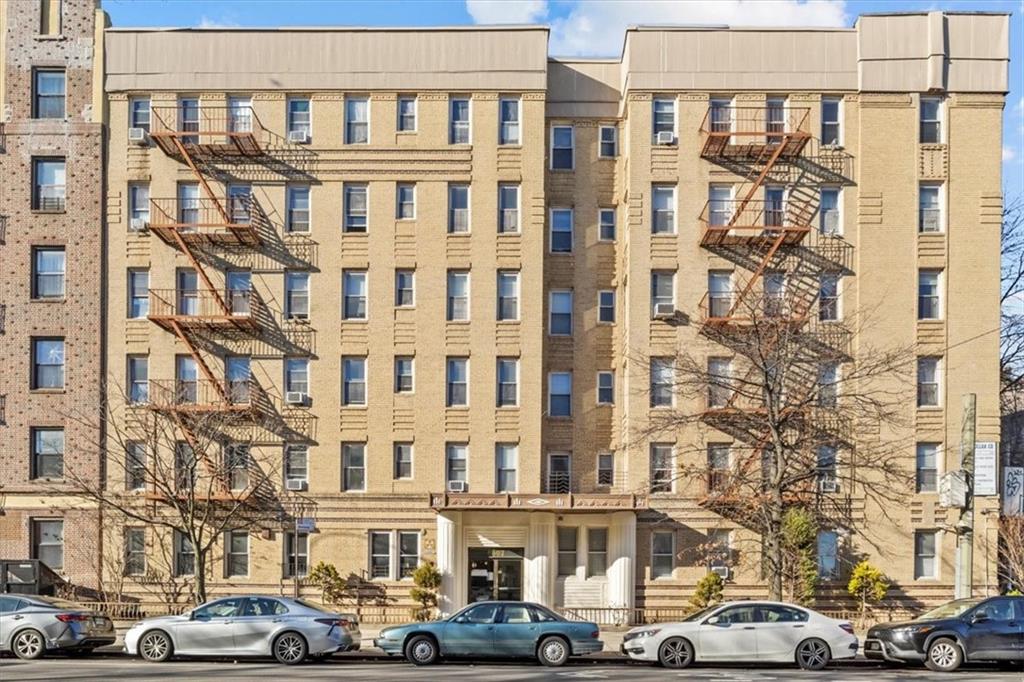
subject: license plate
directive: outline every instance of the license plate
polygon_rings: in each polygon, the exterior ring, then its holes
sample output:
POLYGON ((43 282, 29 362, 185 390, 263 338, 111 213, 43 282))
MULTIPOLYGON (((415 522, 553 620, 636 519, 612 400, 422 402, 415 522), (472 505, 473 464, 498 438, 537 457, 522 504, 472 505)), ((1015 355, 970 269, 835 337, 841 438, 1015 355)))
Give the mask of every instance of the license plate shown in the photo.
POLYGON ((93 618, 92 621, 93 626, 97 628, 106 629, 109 621, 105 618, 93 618))
POLYGON ((878 642, 869 642, 866 644, 866 648, 869 649, 875 650, 880 648, 880 646, 878 642))

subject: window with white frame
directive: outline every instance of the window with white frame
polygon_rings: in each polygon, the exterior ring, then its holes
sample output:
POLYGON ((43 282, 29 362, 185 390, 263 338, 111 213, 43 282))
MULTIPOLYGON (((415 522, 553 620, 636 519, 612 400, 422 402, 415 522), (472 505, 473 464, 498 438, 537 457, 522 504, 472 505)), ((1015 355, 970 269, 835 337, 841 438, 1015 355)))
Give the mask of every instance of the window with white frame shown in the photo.
POLYGON ((131 97, 129 105, 129 127, 142 129, 149 133, 151 126, 151 109, 149 97, 131 97))
POLYGON ((732 396, 731 367, 731 358, 713 357, 708 359, 708 396, 707 400, 709 409, 723 408, 728 404, 732 396))
POLYGON ((597 373, 597 404, 602 405, 614 405, 614 371, 601 371, 597 373))
POLYGON ((469 144, 471 141, 471 106, 470 99, 465 97, 454 97, 450 99, 449 112, 449 140, 450 144, 469 144))
POLYGON ((148 356, 144 355, 129 355, 127 358, 127 367, 129 395, 128 394, 129 402, 133 404, 144 404, 148 402, 149 389, 148 378, 148 356))
POLYGON ((449 357, 447 361, 447 378, 446 407, 463 407, 468 406, 468 371, 469 359, 462 357, 449 357))
POLYGON ((464 486, 468 486, 468 445, 463 443, 450 443, 446 445, 446 479, 448 483, 448 489, 452 488, 452 483, 461 484, 464 486))
POLYGON ((518 320, 519 314, 519 291, 520 275, 519 271, 499 270, 497 274, 497 320, 502 321, 511 321, 518 320))
POLYGON ((943 225, 941 205, 941 186, 937 184, 920 184, 919 189, 919 233, 936 233, 943 231, 943 225))
POLYGON ((397 130, 400 132, 415 132, 417 128, 417 100, 415 96, 407 95, 403 95, 398 98, 397 103, 397 130))
POLYGON ((821 444, 816 447, 816 477, 820 492, 834 492, 838 489, 837 466, 837 446, 829 444, 821 444))
POLYGON ((573 246, 573 228, 574 218, 572 209, 564 208, 553 208, 550 212, 550 252, 555 253, 571 253, 573 246))
POLYGON ((64 522, 60 520, 45 520, 33 519, 32 524, 32 558, 42 562, 55 571, 61 571, 64 567, 64 522))
POLYGON ((140 576, 146 574, 146 561, 145 528, 125 528, 124 535, 124 559, 123 576, 140 576))
POLYGON ((732 539, 732 532, 728 529, 717 528, 708 530, 706 547, 708 556, 708 566, 712 569, 718 567, 730 567, 733 562, 732 539))
POLYGON ((598 453, 597 462, 597 485, 602 486, 612 486, 615 482, 615 458, 614 453, 610 452, 598 453))
POLYGON ((675 272, 669 271, 652 271, 651 276, 651 305, 652 317, 658 316, 660 310, 667 308, 675 310, 674 287, 675 272))
POLYGON ((287 100, 287 131, 289 135, 294 134, 304 134, 307 140, 311 137, 311 102, 309 97, 289 97, 287 100))
POLYGON ((343 270, 343 320, 367 320, 367 272, 363 270, 343 270))
POLYGON ((917 443, 916 448, 916 492, 921 493, 934 493, 938 491, 938 463, 939 443, 917 443))
POLYGON ((308 484, 308 446, 300 444, 285 444, 284 471, 284 475, 286 483, 294 483, 301 486, 308 484))
POLYGON ((420 562, 420 533, 417 531, 400 531, 397 533, 398 539, 399 558, 398 567, 398 579, 411 579, 420 562))
POLYGON ((941 319, 940 295, 940 270, 920 270, 918 278, 918 320, 941 319))
POLYGON ((708 489, 709 493, 721 492, 727 489, 731 478, 731 446, 727 443, 709 443, 707 447, 708 489))
POLYGON ((64 247, 40 247, 32 247, 32 271, 31 278, 32 284, 31 291, 33 299, 59 299, 65 297, 65 281, 66 259, 64 247))
POLYGON ((520 98, 502 97, 499 101, 499 145, 518 145, 520 142, 520 98))
POLYGON ((574 127, 569 125, 553 125, 550 132, 550 170, 574 170, 574 127))
POLYGON ((342 467, 342 492, 361 492, 366 490, 366 474, 365 443, 344 443, 342 447, 343 462, 342 467))
POLYGON ((498 357, 497 362, 497 407, 514 407, 518 405, 518 358, 502 358, 498 357))
POLYGON ((130 183, 128 187, 129 210, 130 218, 129 229, 137 231, 143 229, 150 221, 150 187, 149 183, 143 183, 130 183))
POLYGON ((731 271, 713 270, 708 272, 708 302, 707 313, 709 318, 727 318, 732 308, 733 302, 732 279, 733 275, 731 271))
POLYGON ((651 536, 651 578, 670 578, 673 574, 675 559, 675 533, 671 531, 654 531, 651 536))
POLYGON ((819 407, 833 408, 837 406, 838 399, 839 379, 839 363, 834 361, 821 363, 819 369, 817 387, 817 403, 819 407))
POLYGON ((249 575, 249 535, 247 531, 232 531, 225 533, 225 577, 243 577, 249 575))
POLYGON ((920 101, 920 143, 927 144, 935 144, 943 142, 942 127, 942 98, 922 97, 920 101))
POLYGON ((840 188, 835 188, 824 187, 820 189, 819 229, 822 234, 833 236, 842 234, 842 226, 840 216, 840 188))
POLYGON ((607 569, 607 558, 608 528, 587 528, 587 570, 586 574, 588 578, 595 577, 605 576, 607 569))
POLYGON ((599 241, 615 241, 616 237, 616 210, 613 208, 601 208, 599 211, 599 241))
POLYGON ((576 574, 578 555, 577 557, 578 527, 560 527, 557 528, 557 575, 560 577, 572 576, 576 574))
POLYGON ((573 292, 569 290, 554 290, 550 292, 549 323, 549 334, 553 336, 571 336, 573 332, 573 292))
POLYGON ((548 378, 548 415, 552 417, 570 417, 572 413, 572 372, 550 372, 548 378))
POLYGON ((395 303, 396 307, 411 307, 415 305, 415 274, 413 270, 396 270, 395 281, 395 303))
POLYGON ((599 127, 599 158, 612 158, 616 157, 618 153, 617 144, 617 128, 612 125, 603 125, 599 127))
POLYGON ((63 479, 65 446, 65 433, 63 428, 57 427, 34 427, 30 429, 31 441, 31 479, 63 479))
POLYGON ((343 361, 343 406, 366 406, 366 357, 345 357, 343 361))
POLYGON ((416 218, 415 206, 416 186, 412 183, 400 183, 396 185, 396 219, 401 220, 412 220, 416 218))
POLYGON ((517 491, 518 447, 514 444, 498 443, 495 452, 496 480, 496 493, 511 493, 517 491))
POLYGON ((309 533, 297 533, 286 531, 284 535, 284 565, 283 576, 287 578, 296 577, 302 578, 308 574, 309 560, 309 533))
POLYGON ((466 271, 449 270, 447 274, 447 321, 468 321, 470 317, 469 297, 470 273, 466 271))
POLYGON ((289 185, 286 191, 286 231, 293 233, 306 233, 310 231, 310 187, 303 185, 289 185))
POLYGON ((130 319, 139 319, 144 318, 148 315, 149 309, 149 274, 148 270, 138 269, 132 269, 128 271, 128 315, 130 319))
POLYGON ((498 188, 499 205, 498 210, 498 234, 519 233, 519 202, 520 188, 519 184, 501 183, 498 188))
POLYGON ((673 359, 669 357, 650 359, 650 407, 655 408, 665 408, 672 407, 674 403, 674 370, 673 359))
POLYGON ((656 139, 660 133, 671 135, 673 140, 676 138, 675 125, 676 127, 675 114, 676 102, 675 98, 658 97, 653 100, 653 133, 656 139))
POLYGON ((33 338, 31 342, 32 374, 31 389, 36 390, 63 389, 65 385, 65 343, 63 338, 33 338))
POLYGON ((399 356, 395 358, 395 384, 394 391, 397 393, 412 393, 414 390, 414 361, 412 356, 399 356))
POLYGON ((146 443, 139 441, 128 441, 125 448, 125 486, 128 491, 144 490, 147 482, 147 456, 146 443))
POLYGON ((414 450, 413 443, 407 442, 396 442, 393 446, 393 455, 394 459, 393 478, 396 480, 407 480, 413 478, 413 458, 414 450))
POLYGON ((914 579, 934 579, 938 577, 937 549, 938 545, 938 532, 929 530, 915 531, 914 540, 914 579))
POLYGON ((940 403, 939 358, 935 357, 920 357, 917 362, 917 407, 938 407, 940 403))
POLYGON ((344 232, 353 233, 366 233, 368 224, 368 187, 364 184, 346 184, 344 192, 344 232))
POLYGON ((819 320, 824 321, 836 321, 840 319, 839 282, 839 276, 835 273, 822 273, 819 277, 819 298, 818 302, 819 312, 819 320))
POLYGON ((448 233, 453 234, 464 234, 470 232, 470 186, 463 184, 450 184, 448 188, 448 233))
POLYGON ((615 322, 615 290, 602 290, 598 292, 598 322, 601 323, 611 324, 615 322))
POLYGON ((723 227, 728 225, 733 215, 734 202, 733 201, 733 186, 730 184, 710 184, 709 189, 708 214, 708 222, 711 227, 723 227))
POLYGON ((286 392, 296 392, 304 394, 309 394, 309 360, 305 358, 293 358, 285 358, 285 372, 284 383, 286 392))
POLYGON ((174 551, 174 574, 177 576, 189 576, 194 575, 195 569, 195 551, 191 541, 185 533, 175 530, 173 539, 174 551))
POLYGON ((369 99, 365 97, 345 97, 345 144, 365 144, 369 142, 369 99))
POLYGON ((717 133, 729 132, 733 129, 734 121, 734 113, 735 109, 732 105, 732 98, 717 97, 710 100, 708 118, 710 119, 711 131, 717 133))
POLYGON ((285 317, 290 320, 309 319, 309 274, 302 272, 285 272, 285 317))
POLYGON ((674 447, 670 444, 650 444, 650 493, 669 493, 674 491, 674 447))
POLYGON ((822 97, 821 141, 823 145, 835 146, 842 144, 841 129, 841 98, 837 97, 822 97))
POLYGON ((676 187, 672 185, 652 185, 652 234, 674 234, 676 230, 675 216, 676 194, 676 187))
POLYGON ((835 531, 827 530, 819 530, 817 534, 817 570, 819 578, 827 580, 835 580, 839 578, 839 536, 835 531))

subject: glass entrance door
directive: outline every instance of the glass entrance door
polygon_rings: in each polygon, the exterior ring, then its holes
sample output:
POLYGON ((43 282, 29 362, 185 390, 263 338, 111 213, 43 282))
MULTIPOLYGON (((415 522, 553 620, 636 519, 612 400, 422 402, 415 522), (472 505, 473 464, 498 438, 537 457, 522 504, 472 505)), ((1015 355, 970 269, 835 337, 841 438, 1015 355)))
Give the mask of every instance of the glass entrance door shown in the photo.
POLYGON ((523 558, 523 549, 471 548, 469 552, 469 602, 497 599, 497 600, 522 600, 523 558))

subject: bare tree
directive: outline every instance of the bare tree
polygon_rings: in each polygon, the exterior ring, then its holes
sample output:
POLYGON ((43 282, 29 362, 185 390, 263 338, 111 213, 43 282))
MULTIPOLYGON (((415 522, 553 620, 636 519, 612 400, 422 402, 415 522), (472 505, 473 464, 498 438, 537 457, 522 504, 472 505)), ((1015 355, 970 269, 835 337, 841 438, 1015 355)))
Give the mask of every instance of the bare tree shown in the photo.
POLYGON ((1021 389, 1024 382, 1024 198, 1018 197, 1005 207, 1001 227, 1001 325, 1000 348, 1001 394, 1003 401, 1003 413, 1019 412, 1024 407, 1021 403, 1021 389))
POLYGON ((1024 593, 1024 516, 1003 516, 999 521, 1001 559, 1000 566, 1003 580, 1008 588, 1024 593))
POLYGON ((133 403, 122 389, 112 386, 100 416, 73 414, 66 416, 105 436, 90 445, 106 467, 102 481, 78 471, 74 460, 66 462, 60 490, 99 505, 117 527, 134 524, 150 529, 152 536, 147 557, 164 557, 164 562, 147 563, 147 572, 138 582, 159 588, 162 597, 178 600, 187 590, 197 604, 206 600, 213 552, 231 531, 252 532, 262 529, 282 529, 298 500, 297 494, 283 489, 283 446, 274 432, 280 430, 282 422, 258 396, 246 389, 244 397, 201 386, 177 386, 162 392, 153 381, 145 404, 133 403))

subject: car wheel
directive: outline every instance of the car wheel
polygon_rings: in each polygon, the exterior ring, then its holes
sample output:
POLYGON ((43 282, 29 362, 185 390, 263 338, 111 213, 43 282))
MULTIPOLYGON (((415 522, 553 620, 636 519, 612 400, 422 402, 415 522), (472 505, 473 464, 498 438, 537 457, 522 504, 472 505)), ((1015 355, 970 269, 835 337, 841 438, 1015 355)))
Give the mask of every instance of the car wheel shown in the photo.
POLYGON ((658 650, 658 659, 661 666, 668 668, 684 668, 688 666, 693 662, 694 654, 692 644, 685 639, 680 637, 673 637, 665 640, 660 646, 658 650))
POLYGON ((952 672, 959 668, 963 661, 963 653, 960 647, 952 638, 940 638, 933 641, 928 647, 925 663, 929 670, 943 672, 952 672))
POLYGON ((796 659, 800 668, 807 670, 816 671, 824 669, 828 664, 831 658, 829 647, 823 640, 815 638, 805 640, 798 645, 796 652, 796 659))
POLYGON ((40 658, 45 651, 45 641, 43 636, 39 631, 32 629, 25 629, 18 633, 14 638, 11 644, 11 647, 17 657, 24 660, 34 660, 40 658))
POLYGON ((300 634, 293 632, 286 632, 275 638, 272 651, 275 659, 281 664, 290 665, 298 664, 304 661, 306 657, 308 649, 306 641, 300 634))
POLYGON ((162 662, 167 660, 171 655, 173 651, 173 646, 168 635, 162 631, 154 630, 144 634, 139 641, 138 646, 138 652, 141 658, 151 662, 162 662))
POLYGON ((437 643, 432 637, 425 635, 419 635, 412 638, 407 644, 405 650, 405 656, 407 660, 416 665, 426 665, 433 664, 439 658, 439 651, 437 643))
POLYGON ((537 653, 539 661, 545 666, 554 667, 562 666, 566 662, 570 655, 570 650, 569 645, 566 640, 560 637, 553 636, 545 638, 541 641, 538 647, 537 653))

